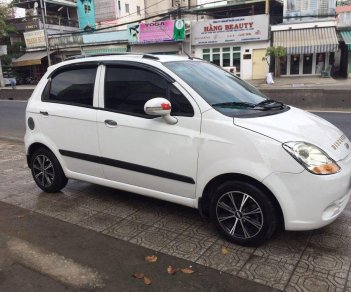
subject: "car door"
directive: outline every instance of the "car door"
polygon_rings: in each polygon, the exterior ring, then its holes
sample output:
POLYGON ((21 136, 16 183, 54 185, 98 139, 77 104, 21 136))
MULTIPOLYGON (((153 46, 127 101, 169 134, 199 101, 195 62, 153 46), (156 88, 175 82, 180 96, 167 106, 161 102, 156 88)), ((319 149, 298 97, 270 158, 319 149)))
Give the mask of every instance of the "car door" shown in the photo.
POLYGON ((95 85, 95 82, 98 78, 98 64, 80 64, 82 65, 68 66, 55 70, 48 80, 42 96, 42 101, 39 106, 40 126, 40 130, 44 137, 49 147, 59 152, 63 160, 64 167, 73 172, 93 176, 103 177, 102 166, 91 161, 90 157, 99 155, 97 128, 96 120, 98 100, 97 95, 98 89, 95 85))
POLYGON ((197 105, 185 91, 171 80, 153 69, 136 64, 132 64, 106 65, 103 95, 99 102, 104 103, 104 109, 98 111, 97 120, 99 135, 100 152, 102 156, 104 173, 107 179, 134 186, 180 196, 191 198, 195 196, 195 186, 197 170, 198 146, 198 137, 200 133, 201 114, 197 105), (172 113, 178 120, 177 124, 173 125, 168 124, 162 117, 147 116, 144 111, 144 104, 149 100, 156 97, 163 97, 169 99, 172 105, 172 113))

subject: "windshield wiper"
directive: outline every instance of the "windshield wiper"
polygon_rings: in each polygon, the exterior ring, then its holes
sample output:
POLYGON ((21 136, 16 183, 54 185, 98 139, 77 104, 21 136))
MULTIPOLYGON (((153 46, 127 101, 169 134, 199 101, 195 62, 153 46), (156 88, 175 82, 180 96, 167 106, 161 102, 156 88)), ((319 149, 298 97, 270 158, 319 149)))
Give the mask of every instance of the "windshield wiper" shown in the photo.
POLYGON ((238 108, 245 108, 256 109, 256 104, 251 103, 247 102, 225 102, 221 103, 216 103, 211 105, 211 106, 216 107, 221 107, 226 108, 224 107, 233 108, 231 107, 238 108))
POLYGON ((263 101, 256 104, 255 107, 260 107, 266 109, 279 108, 283 108, 284 106, 285 105, 281 102, 271 99, 267 99, 263 101))

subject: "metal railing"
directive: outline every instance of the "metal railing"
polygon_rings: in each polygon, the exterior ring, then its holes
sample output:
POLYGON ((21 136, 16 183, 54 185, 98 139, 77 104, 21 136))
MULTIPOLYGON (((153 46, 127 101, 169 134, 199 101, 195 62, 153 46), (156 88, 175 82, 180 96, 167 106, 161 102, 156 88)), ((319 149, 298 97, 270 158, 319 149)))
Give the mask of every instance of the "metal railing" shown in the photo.
MULTIPOLYGON (((37 0, 14 0, 13 3, 13 4, 20 3, 31 3, 39 1, 37 0)), ((76 1, 74 0, 66 0, 66 1, 74 3, 76 3, 76 1)), ((61 2, 57 1, 57 4, 60 5, 60 3, 61 2)))
MULTIPOLYGON (((55 16, 46 16, 45 20, 47 24, 58 25, 62 26, 75 27, 79 27, 79 24, 77 20, 64 18, 65 17, 55 16)), ((40 15, 36 16, 32 16, 20 18, 10 19, 11 24, 12 24, 16 26, 16 24, 35 23, 39 23, 37 22, 42 20, 40 15)))
POLYGON ((336 2, 336 6, 351 6, 351 0, 337 0, 336 2))

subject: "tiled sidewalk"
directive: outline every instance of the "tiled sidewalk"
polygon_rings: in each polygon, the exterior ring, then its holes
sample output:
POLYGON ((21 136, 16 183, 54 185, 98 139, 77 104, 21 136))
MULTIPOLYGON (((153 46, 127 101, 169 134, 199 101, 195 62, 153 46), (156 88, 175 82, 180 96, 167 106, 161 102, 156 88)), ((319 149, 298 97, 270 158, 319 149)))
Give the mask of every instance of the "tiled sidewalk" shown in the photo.
POLYGON ((74 224, 117 238, 161 252, 190 260, 221 271, 287 291, 351 291, 351 203, 337 221, 323 229, 311 232, 283 232, 264 246, 257 248, 246 248, 229 243, 219 237, 208 220, 201 219, 196 210, 83 182, 71 181, 62 193, 50 194, 41 192, 32 180, 30 172, 26 165, 23 144, 0 140, 0 201, 6 202, 74 224), (228 247, 228 254, 222 254, 222 246, 228 247))

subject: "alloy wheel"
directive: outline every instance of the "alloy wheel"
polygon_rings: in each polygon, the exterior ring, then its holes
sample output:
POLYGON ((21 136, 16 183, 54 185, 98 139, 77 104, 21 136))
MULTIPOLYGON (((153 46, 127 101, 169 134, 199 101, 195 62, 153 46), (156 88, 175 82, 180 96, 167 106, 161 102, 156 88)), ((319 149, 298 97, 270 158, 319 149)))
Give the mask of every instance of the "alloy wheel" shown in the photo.
POLYGON ((232 191, 224 194, 218 199, 216 207, 216 214, 218 222, 223 229, 227 232, 227 234, 234 238, 247 239, 254 237, 262 230, 264 221, 262 209, 253 197, 245 193, 237 191, 232 191))
POLYGON ((36 180, 36 181, 44 187, 49 187, 54 181, 55 174, 53 165, 49 158, 45 155, 37 155, 34 160, 33 163, 33 173, 36 180))

